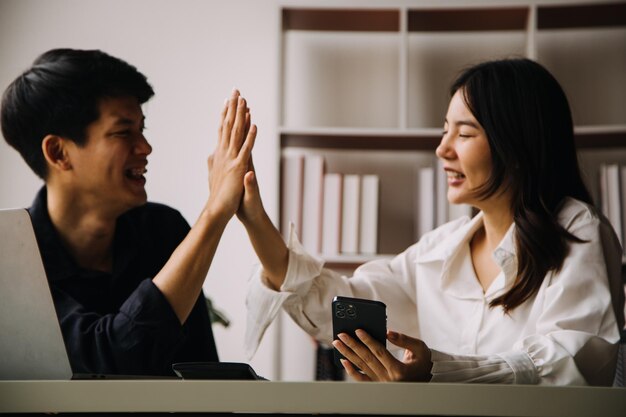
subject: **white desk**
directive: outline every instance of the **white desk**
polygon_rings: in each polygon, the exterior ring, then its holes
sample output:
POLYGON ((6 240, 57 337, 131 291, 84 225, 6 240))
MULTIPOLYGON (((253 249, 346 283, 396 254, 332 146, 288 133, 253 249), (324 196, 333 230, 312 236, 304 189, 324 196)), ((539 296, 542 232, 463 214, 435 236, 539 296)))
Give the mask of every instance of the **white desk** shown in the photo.
POLYGON ((94 381, 0 381, 0 413, 13 412, 39 413, 88 412, 205 412, 335 414, 444 415, 520 416, 621 416, 626 416, 626 388, 551 387, 453 384, 385 383, 309 382, 213 381, 150 380, 98 380, 94 381))

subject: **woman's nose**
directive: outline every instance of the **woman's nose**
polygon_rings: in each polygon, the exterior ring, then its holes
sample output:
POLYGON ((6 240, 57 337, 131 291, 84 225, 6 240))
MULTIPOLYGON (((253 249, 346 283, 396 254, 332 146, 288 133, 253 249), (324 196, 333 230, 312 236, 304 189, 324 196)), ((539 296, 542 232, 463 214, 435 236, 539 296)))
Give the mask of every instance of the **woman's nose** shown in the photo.
POLYGON ((447 134, 444 134, 439 144, 436 149, 436 157, 443 159, 450 159, 454 156, 454 151, 451 145, 447 134))

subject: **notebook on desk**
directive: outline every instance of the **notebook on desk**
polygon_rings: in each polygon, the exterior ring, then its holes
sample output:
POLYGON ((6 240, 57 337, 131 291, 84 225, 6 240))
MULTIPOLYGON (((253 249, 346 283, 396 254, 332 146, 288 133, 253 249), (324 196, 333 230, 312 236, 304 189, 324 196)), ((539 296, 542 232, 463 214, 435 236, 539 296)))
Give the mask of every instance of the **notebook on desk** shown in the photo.
MULTIPOLYGON (((41 256, 28 211, 24 209, 0 210, 0 380, 58 380, 81 379, 161 379, 166 378, 179 379, 175 376, 169 377, 126 375, 78 374, 72 371, 41 256)), ((174 365, 174 370, 178 377, 186 379, 262 379, 247 364, 217 363, 183 363, 174 365)))

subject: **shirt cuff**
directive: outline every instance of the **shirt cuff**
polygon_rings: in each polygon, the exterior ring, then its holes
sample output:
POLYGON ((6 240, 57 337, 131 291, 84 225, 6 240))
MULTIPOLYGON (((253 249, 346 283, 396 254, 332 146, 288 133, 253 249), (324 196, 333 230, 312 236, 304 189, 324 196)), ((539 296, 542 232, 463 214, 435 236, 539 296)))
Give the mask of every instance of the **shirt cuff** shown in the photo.
POLYGON ((299 241, 293 223, 291 223, 289 238, 287 244, 289 251, 288 267, 284 281, 279 291, 271 290, 263 274, 263 270, 260 266, 251 279, 248 288, 246 301, 247 311, 247 322, 244 340, 244 350, 249 361, 258 348, 263 336, 267 329, 278 313, 285 302, 296 297, 305 295, 310 289, 314 278, 320 275, 323 265, 322 261, 308 254, 299 241))
POLYGON ((124 302, 120 308, 120 312, 128 318, 131 324, 129 328, 134 330, 143 329, 155 335, 160 335, 160 339, 170 344, 177 341, 184 329, 168 301, 151 279, 147 278, 142 281, 128 299, 124 302), (159 329, 158 333, 152 330, 152 329, 159 329))
POLYGON ((452 355, 431 349, 432 354, 431 358, 433 365, 431 372, 432 376, 431 382, 455 382, 478 383, 534 384, 538 383, 538 373, 531 358, 525 352, 515 352, 493 355, 452 355))

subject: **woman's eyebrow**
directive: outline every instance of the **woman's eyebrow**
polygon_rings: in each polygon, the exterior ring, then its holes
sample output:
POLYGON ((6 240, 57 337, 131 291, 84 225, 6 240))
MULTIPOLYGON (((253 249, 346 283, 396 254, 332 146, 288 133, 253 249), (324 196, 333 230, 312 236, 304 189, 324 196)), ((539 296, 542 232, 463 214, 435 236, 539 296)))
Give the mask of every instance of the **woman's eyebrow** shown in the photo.
MULTIPOLYGON (((467 126, 472 127, 476 129, 480 129, 480 126, 475 122, 469 119, 464 119, 466 120, 461 120, 455 121, 452 123, 456 126, 467 126)), ((444 119, 444 124, 450 123, 449 122, 446 117, 446 119, 444 119)))
POLYGON ((457 126, 468 126, 473 128, 478 129, 480 128, 478 124, 475 122, 471 120, 458 120, 460 121, 456 121, 453 123, 457 126))

